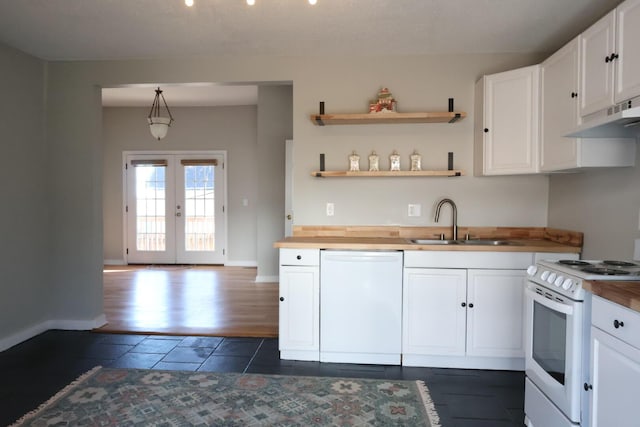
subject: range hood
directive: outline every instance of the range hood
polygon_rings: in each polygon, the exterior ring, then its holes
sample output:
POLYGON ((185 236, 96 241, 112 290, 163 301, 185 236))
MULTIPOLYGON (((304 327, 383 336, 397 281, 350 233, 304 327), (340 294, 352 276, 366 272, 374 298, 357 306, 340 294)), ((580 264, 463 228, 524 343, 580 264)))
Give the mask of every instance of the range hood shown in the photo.
POLYGON ((578 126, 574 131, 564 136, 569 137, 594 138, 636 138, 640 137, 640 106, 636 107, 623 109, 619 106, 607 109, 607 115, 595 118, 578 126))

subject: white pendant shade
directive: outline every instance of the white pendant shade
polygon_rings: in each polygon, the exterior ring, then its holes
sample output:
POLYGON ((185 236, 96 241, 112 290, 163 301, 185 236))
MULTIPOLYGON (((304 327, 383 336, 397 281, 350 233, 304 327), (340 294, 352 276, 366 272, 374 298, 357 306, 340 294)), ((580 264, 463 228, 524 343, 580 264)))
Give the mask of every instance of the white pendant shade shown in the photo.
POLYGON ((149 117, 148 120, 151 134, 154 138, 158 140, 163 139, 167 135, 168 129, 172 120, 171 118, 161 117, 149 117))

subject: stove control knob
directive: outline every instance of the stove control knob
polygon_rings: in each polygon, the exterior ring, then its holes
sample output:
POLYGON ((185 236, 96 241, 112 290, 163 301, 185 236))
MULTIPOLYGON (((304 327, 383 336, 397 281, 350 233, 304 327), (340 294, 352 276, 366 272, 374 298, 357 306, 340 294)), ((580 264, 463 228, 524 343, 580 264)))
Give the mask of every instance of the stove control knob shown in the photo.
POLYGON ((556 280, 557 274, 552 272, 552 274, 551 272, 546 280, 549 284, 555 283, 553 282, 556 280))
POLYGON ((547 280, 547 279, 549 276, 550 272, 545 270, 545 271, 542 272, 541 277, 542 280, 547 280))
POLYGON ((527 273, 529 276, 533 276, 536 274, 538 267, 534 265, 530 265, 527 269, 527 273))
POLYGON ((562 284, 562 288, 566 290, 568 290, 573 286, 574 282, 570 279, 566 279, 562 284))
POLYGON ((558 287, 562 286, 565 280, 564 276, 560 275, 559 275, 554 282, 554 285, 558 287))

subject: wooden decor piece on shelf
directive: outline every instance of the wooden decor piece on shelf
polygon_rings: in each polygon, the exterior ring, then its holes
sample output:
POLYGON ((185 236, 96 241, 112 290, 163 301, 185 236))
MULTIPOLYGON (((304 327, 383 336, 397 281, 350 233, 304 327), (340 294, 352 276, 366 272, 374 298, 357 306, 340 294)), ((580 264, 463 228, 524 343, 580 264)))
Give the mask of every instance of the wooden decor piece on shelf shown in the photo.
POLYGON ((449 111, 445 112, 424 112, 400 113, 391 111, 372 113, 324 114, 324 101, 320 102, 319 114, 314 114, 310 115, 310 120, 317 126, 333 125, 364 124, 386 124, 421 123, 453 123, 466 117, 466 113, 453 111, 453 98, 449 98, 449 111))
POLYGON ((315 171, 311 173, 312 176, 317 177, 450 177, 463 176, 464 172, 460 170, 422 170, 420 171, 315 171))

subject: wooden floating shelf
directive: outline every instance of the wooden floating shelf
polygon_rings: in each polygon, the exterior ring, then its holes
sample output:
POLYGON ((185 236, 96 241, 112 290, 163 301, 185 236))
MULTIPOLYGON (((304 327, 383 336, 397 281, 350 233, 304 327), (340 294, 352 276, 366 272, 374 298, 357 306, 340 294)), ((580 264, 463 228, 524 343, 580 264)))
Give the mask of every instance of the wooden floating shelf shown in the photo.
POLYGON ((311 173, 312 176, 317 177, 450 177, 463 176, 464 172, 461 170, 425 170, 423 171, 315 171, 311 173))
POLYGON ((414 123, 453 123, 466 117, 466 112, 427 112, 405 113, 397 113, 392 112, 388 113, 369 113, 347 114, 314 114, 310 116, 310 120, 316 125, 320 126, 329 125, 370 124, 391 124, 414 123))

